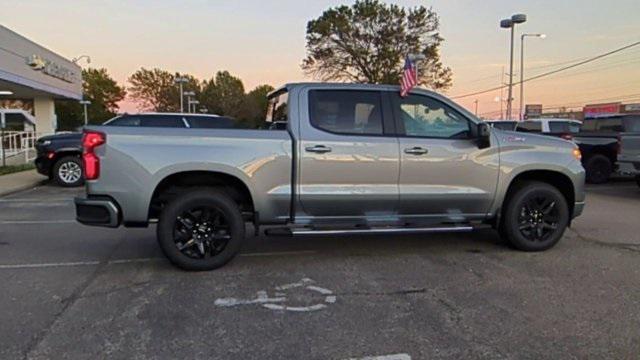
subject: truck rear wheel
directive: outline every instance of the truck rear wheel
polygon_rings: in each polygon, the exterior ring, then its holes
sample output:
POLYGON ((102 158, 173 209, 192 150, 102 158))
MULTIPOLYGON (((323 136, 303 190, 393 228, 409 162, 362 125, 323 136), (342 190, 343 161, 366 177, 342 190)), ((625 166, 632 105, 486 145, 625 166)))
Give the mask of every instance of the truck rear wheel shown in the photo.
POLYGON ((501 233, 515 248, 525 251, 542 251, 551 248, 561 239, 569 222, 569 209, 566 200, 558 189, 546 183, 535 181, 530 181, 516 185, 517 187, 507 200, 501 227, 501 233))
POLYGON ((596 184, 601 184, 606 183, 609 179, 613 170, 613 166, 610 160, 606 156, 598 154, 591 157, 586 161, 585 166, 586 174, 586 178, 589 183, 596 184))
POLYGON ((161 249, 173 264, 185 270, 196 271, 212 270, 221 267, 231 260, 240 250, 245 238, 245 224, 238 206, 228 195, 218 189, 199 189, 187 192, 179 196, 169 203, 161 212, 157 229, 157 236, 161 249))

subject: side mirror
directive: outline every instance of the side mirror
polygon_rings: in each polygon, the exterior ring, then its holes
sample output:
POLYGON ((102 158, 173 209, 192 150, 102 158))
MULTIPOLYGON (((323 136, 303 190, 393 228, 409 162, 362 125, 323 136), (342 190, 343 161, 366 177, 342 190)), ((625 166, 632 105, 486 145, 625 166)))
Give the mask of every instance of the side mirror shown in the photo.
POLYGON ((490 147, 490 133, 491 135, 490 125, 486 123, 482 122, 478 124, 477 133, 478 147, 481 149, 485 148, 490 147))

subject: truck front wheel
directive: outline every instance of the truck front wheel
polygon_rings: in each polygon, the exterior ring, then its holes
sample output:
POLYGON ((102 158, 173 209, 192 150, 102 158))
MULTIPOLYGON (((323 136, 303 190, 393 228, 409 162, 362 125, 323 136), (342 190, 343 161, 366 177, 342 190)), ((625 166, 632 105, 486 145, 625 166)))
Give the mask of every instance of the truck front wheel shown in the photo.
POLYGON ((231 260, 240 250, 245 238, 245 224, 238 206, 228 195, 218 189, 199 189, 189 191, 177 197, 162 210, 157 228, 157 236, 161 249, 173 264, 185 270, 196 271, 212 270, 221 267, 231 260))
POLYGON ((569 222, 569 209, 566 200, 557 188, 543 182, 531 181, 518 184, 507 200, 501 226, 501 233, 515 248, 525 251, 542 251, 551 248, 561 239, 569 222))

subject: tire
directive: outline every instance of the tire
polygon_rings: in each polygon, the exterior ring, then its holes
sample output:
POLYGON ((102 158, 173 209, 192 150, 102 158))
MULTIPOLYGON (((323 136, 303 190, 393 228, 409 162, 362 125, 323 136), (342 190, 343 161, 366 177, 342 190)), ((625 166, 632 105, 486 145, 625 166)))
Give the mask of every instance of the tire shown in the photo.
POLYGON ((587 182, 594 184, 602 184, 608 182, 609 179, 613 170, 613 164, 605 155, 598 154, 589 158, 585 163, 586 177, 587 182))
POLYGON ((517 249, 530 252, 547 250, 556 245, 563 235, 569 223, 569 208, 566 200, 557 188, 546 183, 535 181, 519 183, 508 198, 506 203, 501 226, 501 234, 517 249))
POLYGON ((218 189, 204 189, 200 188, 183 193, 170 202, 161 212, 157 229, 157 238, 162 251, 173 264, 182 269, 190 271, 206 271, 215 269, 224 265, 234 258, 240 250, 245 240, 245 224, 238 205, 225 193, 218 189))
POLYGON ((84 181, 84 174, 82 160, 76 156, 65 156, 58 160, 53 167, 52 177, 59 186, 66 187, 77 187, 83 185, 84 181))

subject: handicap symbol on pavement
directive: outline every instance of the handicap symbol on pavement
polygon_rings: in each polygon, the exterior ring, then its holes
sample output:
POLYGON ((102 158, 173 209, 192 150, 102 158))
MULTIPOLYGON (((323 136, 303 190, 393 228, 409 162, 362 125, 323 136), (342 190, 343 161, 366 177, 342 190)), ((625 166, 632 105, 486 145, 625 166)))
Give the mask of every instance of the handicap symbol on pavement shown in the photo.
POLYGON ((331 290, 313 285, 314 281, 308 278, 304 278, 298 282, 283 285, 275 287, 274 297, 270 297, 265 290, 257 291, 255 299, 221 298, 215 300, 214 305, 224 307, 230 307, 242 305, 259 304, 263 307, 272 310, 279 310, 297 312, 306 312, 322 310, 329 304, 335 303, 337 299, 331 290), (317 293, 323 297, 323 301, 318 303, 306 306, 295 306, 287 305, 288 300, 286 296, 286 291, 297 288, 301 288, 305 290, 317 293))

